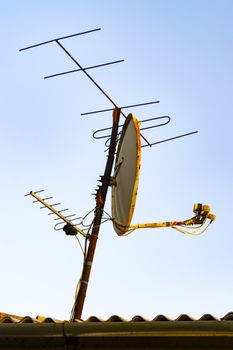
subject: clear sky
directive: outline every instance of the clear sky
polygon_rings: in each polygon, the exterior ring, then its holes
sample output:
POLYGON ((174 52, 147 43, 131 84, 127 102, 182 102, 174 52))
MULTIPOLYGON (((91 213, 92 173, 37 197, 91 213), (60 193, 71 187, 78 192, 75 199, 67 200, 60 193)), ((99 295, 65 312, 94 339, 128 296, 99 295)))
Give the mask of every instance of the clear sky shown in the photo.
MULTIPOLYGON (((198 319, 206 312, 221 317, 233 309, 232 248, 233 244, 232 227, 233 201, 232 129, 233 33, 233 2, 224 0, 183 1, 129 0, 45 1, 1 1, 0 25, 1 35, 1 174, 1 271, 0 311, 25 316, 43 315, 59 319, 69 319, 75 290, 82 266, 82 255, 75 238, 53 230, 53 220, 24 194, 31 190, 46 189, 45 193, 80 215, 85 215, 95 204, 92 193, 96 186, 98 177, 103 173, 106 156, 103 142, 93 140, 91 135, 96 129, 111 126, 111 113, 81 117, 82 112, 111 107, 109 103, 81 72, 47 80, 42 76, 76 68, 55 43, 23 52, 18 51, 21 47, 58 37, 101 27, 101 31, 80 37, 69 39, 62 42, 84 67, 125 58, 125 63, 89 71, 98 82, 120 106, 156 100, 162 101, 157 105, 133 109, 133 113, 140 119, 163 115, 170 115, 173 121, 167 126, 146 133, 152 142, 196 130, 198 134, 142 151, 142 167, 137 205, 132 223, 185 219, 191 216, 194 202, 210 204, 218 220, 200 237, 185 236, 171 229, 139 230, 125 238, 116 236, 110 222, 102 225, 83 315, 84 319, 92 315, 106 319, 115 313, 128 319, 138 314, 150 319, 161 313, 174 319, 184 312, 198 319)), ((105 209, 110 213, 110 195, 105 209)))

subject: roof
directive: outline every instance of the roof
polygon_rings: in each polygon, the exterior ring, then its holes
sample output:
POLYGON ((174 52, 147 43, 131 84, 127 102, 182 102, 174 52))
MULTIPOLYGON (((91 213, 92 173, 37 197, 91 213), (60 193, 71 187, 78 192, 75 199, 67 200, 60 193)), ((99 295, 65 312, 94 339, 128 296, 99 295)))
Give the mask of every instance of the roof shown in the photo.
MULTIPOLYGON (((96 316, 90 316, 88 319, 80 321, 74 321, 80 323, 86 323, 99 322, 103 323, 110 322, 125 322, 129 323, 136 322, 155 322, 168 321, 172 322, 191 321, 233 321, 233 312, 229 312, 224 317, 218 318, 208 313, 205 314, 198 319, 195 319, 187 314, 183 314, 179 315, 176 319, 172 319, 166 316, 161 314, 150 320, 147 319, 142 316, 138 315, 134 316, 132 319, 128 320, 120 316, 116 315, 111 315, 108 319, 104 320, 96 316)), ((38 316, 35 318, 28 316, 19 316, 6 313, 0 312, 0 323, 59 323, 70 322, 66 320, 58 320, 50 317, 38 316)))
POLYGON ((105 349, 116 349, 120 348, 135 349, 155 348, 162 349, 180 349, 181 347, 187 349, 233 349, 233 311, 221 318, 217 318, 209 314, 205 314, 199 319, 194 319, 186 314, 181 314, 177 319, 172 320, 163 315, 159 315, 151 320, 147 320, 139 315, 135 316, 130 320, 124 320, 121 316, 114 315, 106 320, 102 320, 95 316, 91 316, 87 320, 72 322, 56 320, 49 317, 40 317, 34 318, 27 316, 23 317, 0 313, 0 347, 8 350, 21 349, 77 349, 81 348, 90 349, 98 348, 105 349))

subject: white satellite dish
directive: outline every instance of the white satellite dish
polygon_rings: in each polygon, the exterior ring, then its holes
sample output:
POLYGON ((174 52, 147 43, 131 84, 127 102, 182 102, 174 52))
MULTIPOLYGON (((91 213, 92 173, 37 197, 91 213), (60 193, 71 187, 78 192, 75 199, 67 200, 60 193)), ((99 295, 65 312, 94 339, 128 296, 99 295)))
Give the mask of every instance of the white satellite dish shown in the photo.
POLYGON ((129 114, 124 124, 118 147, 115 163, 114 176, 114 182, 112 188, 112 213, 114 230, 119 235, 123 235, 128 231, 132 218, 136 201, 139 180, 141 157, 141 145, 139 124, 135 116, 131 114, 129 114))
POLYGON ((204 232, 209 225, 203 227, 207 219, 210 219, 209 224, 215 219, 215 215, 210 213, 210 205, 195 204, 193 211, 195 214, 191 219, 179 221, 160 222, 156 222, 137 224, 132 225, 131 222, 136 202, 138 189, 141 160, 141 144, 139 123, 135 115, 129 114, 125 121, 119 142, 116 156, 114 174, 112 184, 112 214, 113 226, 116 233, 121 236, 140 228, 152 228, 171 227, 183 233, 198 235, 204 232))

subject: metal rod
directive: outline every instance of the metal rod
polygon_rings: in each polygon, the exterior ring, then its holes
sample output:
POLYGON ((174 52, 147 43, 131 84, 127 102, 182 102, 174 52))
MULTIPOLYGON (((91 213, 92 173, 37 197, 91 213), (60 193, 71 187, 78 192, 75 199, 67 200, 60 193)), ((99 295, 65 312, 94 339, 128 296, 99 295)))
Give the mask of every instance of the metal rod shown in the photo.
MULTIPOLYGON (((52 197, 46 197, 48 198, 43 198, 43 200, 48 200, 54 198, 52 197)), ((35 203, 39 201, 37 200, 36 200, 31 203, 35 203)))
POLYGON ((146 130, 158 127, 164 126, 168 124, 169 122, 170 124, 171 118, 168 116, 160 116, 162 117, 157 117, 144 120, 140 121, 139 120, 139 124, 141 123, 157 120, 161 119, 165 119, 166 117, 167 121, 166 122, 155 125, 150 126, 146 127, 140 128, 140 131, 146 130))
MULTIPOLYGON (((149 126, 150 127, 145 127, 141 128, 140 126, 140 131, 141 131, 145 130, 162 126, 166 125, 170 122, 171 118, 168 116, 159 116, 161 117, 156 117, 148 119, 142 120, 139 121, 139 124, 143 124, 141 123, 152 121, 166 118, 167 120, 166 122, 155 125, 149 126)), ((92 135, 94 139, 97 139, 110 138, 111 134, 109 134, 101 136, 96 136, 97 133, 100 133, 104 131, 111 130, 111 127, 107 127, 109 128, 104 128, 96 130, 92 135)), ((122 124, 118 126, 120 127, 119 128, 123 126, 123 124, 122 124)), ((122 134, 121 133, 120 131, 118 135, 122 134)))
MULTIPOLYGON (((180 138, 194 134, 198 133, 198 131, 193 131, 195 132, 192 132, 181 135, 166 139, 153 143, 151 143, 151 146, 153 146, 157 144, 163 143, 169 141, 180 138)), ((143 145, 140 147, 148 147, 148 145, 143 145)))
MULTIPOLYGON (((93 66, 85 67, 84 70, 88 70, 90 69, 97 68, 105 66, 114 64, 124 62, 123 58, 122 60, 119 60, 106 63, 93 66)), ((45 76, 44 79, 52 78, 58 76, 68 74, 70 73, 82 71, 82 69, 76 69, 74 70, 67 71, 59 73, 58 73, 51 75, 45 76)))
MULTIPOLYGON (((61 213, 62 212, 70 210, 67 208, 65 209, 60 210, 57 212, 61 213)), ((48 215, 54 215, 56 213, 50 212, 52 213, 48 213, 48 215)))
POLYGON ((96 200, 96 210, 94 219, 87 253, 85 257, 84 263, 83 270, 80 282, 80 287, 77 294, 73 310, 71 317, 71 321, 74 321, 76 319, 81 319, 82 312, 86 294, 93 260, 96 246, 101 223, 102 218, 104 211, 104 207, 111 176, 114 160, 115 151, 117 142, 118 127, 120 115, 120 109, 116 108, 113 113, 113 122, 110 146, 103 179, 102 185, 100 186, 96 200))
POLYGON ((19 49, 19 51, 21 51, 33 48, 39 46, 43 45, 59 40, 67 39, 68 38, 81 35, 93 32, 100 30, 102 29, 100 28, 95 28, 97 29, 90 30, 83 32, 78 33, 66 36, 61 37, 54 39, 53 39, 43 42, 33 45, 23 48, 19 49))
MULTIPOLYGON (((36 194, 42 192, 44 192, 44 190, 40 190, 33 192, 36 193, 36 194)), ((31 194, 31 192, 28 192, 30 193, 23 195, 26 196, 30 196, 31 194)))
MULTIPOLYGON (((135 107, 147 105, 158 103, 160 103, 160 101, 154 101, 150 102, 138 104, 131 105, 119 107, 121 109, 123 109, 135 107)), ((102 110, 94 111, 89 112, 81 113, 82 116, 85 115, 100 113, 104 112, 111 111, 114 109, 112 108, 110 109, 106 109, 102 110)))
MULTIPOLYGON (((50 204, 51 207, 58 206, 56 205, 61 205, 61 203, 53 203, 55 204, 50 204)), ((40 209, 45 208, 47 207, 45 206, 41 207, 40 208, 40 209)), ((45 201, 44 198, 43 200, 45 201)))
MULTIPOLYGON (((73 217, 77 215, 75 214, 72 214, 64 216, 66 218, 73 217)), ((54 221, 59 220, 60 220, 60 217, 56 218, 55 217, 54 221)), ((71 221, 70 219, 69 221, 71 221)))

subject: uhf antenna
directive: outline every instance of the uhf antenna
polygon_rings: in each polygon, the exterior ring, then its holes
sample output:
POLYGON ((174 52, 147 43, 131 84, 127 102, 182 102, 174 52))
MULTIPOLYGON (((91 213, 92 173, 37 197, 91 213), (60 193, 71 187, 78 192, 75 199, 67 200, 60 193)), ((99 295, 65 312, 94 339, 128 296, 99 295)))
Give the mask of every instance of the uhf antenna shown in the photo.
POLYGON ((160 223, 140 224, 132 225, 131 222, 136 201, 138 187, 140 167, 141 151, 141 147, 151 147, 156 144, 197 133, 197 131, 195 131, 156 142, 149 142, 147 138, 142 134, 145 130, 168 124, 170 121, 170 116, 161 116, 143 120, 139 123, 136 118, 131 114, 127 115, 121 110, 125 109, 160 103, 158 100, 154 101, 123 106, 120 107, 93 78, 87 71, 93 69, 122 62, 125 60, 119 60, 91 66, 84 68, 61 43, 62 40, 77 36, 99 31, 101 28, 97 28, 83 32, 61 37, 46 41, 20 49, 20 51, 31 49, 46 44, 56 43, 76 65, 78 69, 48 75, 44 77, 46 79, 80 71, 84 73, 87 77, 107 99, 112 104, 112 108, 105 109, 83 113, 82 115, 101 113, 112 111, 113 115, 112 128, 98 129, 93 135, 94 138, 107 138, 106 144, 108 153, 104 173, 100 178, 100 184, 96 190, 95 195, 95 208, 93 209, 94 217, 89 225, 84 225, 84 219, 89 213, 85 217, 80 219, 73 214, 63 215, 68 209, 57 210, 56 207, 61 203, 49 203, 52 197, 40 198, 40 191, 32 191, 27 194, 32 196, 35 200, 34 201, 42 204, 42 209, 46 208, 50 211, 49 215, 55 215, 55 220, 60 220, 55 227, 65 224, 63 229, 67 235, 74 235, 81 234, 85 239, 85 243, 83 251, 84 256, 83 269, 79 283, 71 316, 70 321, 80 320, 83 308, 99 232, 101 224, 107 220, 112 220, 115 231, 119 235, 124 235, 130 233, 139 228, 171 227, 177 229, 183 233, 188 233, 187 228, 195 233, 204 226, 208 219, 211 223, 215 218, 214 214, 210 214, 210 206, 199 204, 194 205, 194 210, 195 216, 189 220, 175 221, 160 223), (112 186, 112 215, 104 219, 105 210, 104 209, 109 186, 112 186), (124 125, 119 125, 120 115, 122 115, 125 119, 124 125), (156 123, 148 127, 143 125, 152 121, 156 123), (114 172, 112 177, 113 164, 114 166, 114 172), (143 138, 144 144, 140 145, 143 138), (83 225, 83 230, 78 226, 83 225), (123 128, 119 133, 119 127, 123 128), (115 152, 118 144, 117 153, 115 152))
POLYGON ((38 191, 34 191, 36 192, 31 191, 27 194, 24 196, 29 196, 29 195, 35 198, 34 203, 39 202, 44 206, 40 207, 40 209, 42 209, 47 208, 50 212, 48 215, 54 214, 57 217, 53 220, 61 219, 60 220, 54 227, 55 230, 59 230, 56 228, 62 224, 66 224, 66 229, 67 227, 66 233, 72 235, 77 235, 78 233, 82 235, 82 236, 86 238, 89 236, 82 230, 81 230, 75 222, 79 218, 74 214, 64 215, 63 213, 69 210, 68 209, 68 208, 58 210, 54 207, 62 204, 60 203, 48 203, 48 199, 49 200, 53 199, 53 197, 49 197, 43 198, 38 195, 38 193, 44 192, 44 190, 40 190, 38 191))

